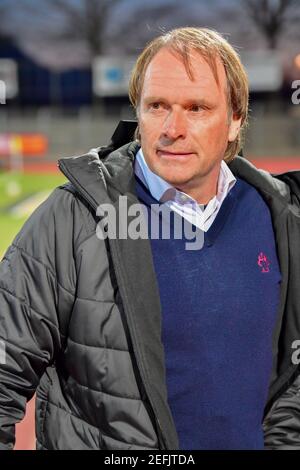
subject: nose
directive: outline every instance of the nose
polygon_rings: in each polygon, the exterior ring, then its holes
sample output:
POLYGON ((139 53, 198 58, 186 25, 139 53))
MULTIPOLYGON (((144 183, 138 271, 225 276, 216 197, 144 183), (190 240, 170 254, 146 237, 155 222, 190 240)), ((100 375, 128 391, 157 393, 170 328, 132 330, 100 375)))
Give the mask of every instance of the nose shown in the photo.
POLYGON ((176 140, 180 138, 185 138, 186 134, 186 120, 182 109, 171 109, 168 114, 164 123, 162 130, 164 136, 168 139, 172 140, 176 140))

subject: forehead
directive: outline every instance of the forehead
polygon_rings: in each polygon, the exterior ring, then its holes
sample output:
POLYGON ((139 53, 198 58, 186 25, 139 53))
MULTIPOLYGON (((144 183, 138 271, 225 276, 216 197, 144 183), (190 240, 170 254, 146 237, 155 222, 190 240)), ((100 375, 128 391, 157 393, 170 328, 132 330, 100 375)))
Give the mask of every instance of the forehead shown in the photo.
POLYGON ((192 50, 190 53, 190 59, 192 78, 189 76, 182 58, 179 55, 167 48, 162 48, 153 58, 150 62, 145 73, 142 89, 142 98, 150 95, 163 93, 167 95, 175 92, 179 96, 183 95, 192 98, 195 93, 209 97, 219 97, 225 94, 227 79, 224 67, 220 59, 216 57, 216 69, 219 83, 217 83, 213 72, 209 64, 198 51, 192 50))

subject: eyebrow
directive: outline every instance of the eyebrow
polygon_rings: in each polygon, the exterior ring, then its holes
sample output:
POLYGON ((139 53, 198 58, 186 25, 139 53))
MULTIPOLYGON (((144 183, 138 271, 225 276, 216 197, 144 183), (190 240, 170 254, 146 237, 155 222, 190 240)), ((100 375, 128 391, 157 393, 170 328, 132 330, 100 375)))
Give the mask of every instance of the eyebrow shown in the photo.
MULTIPOLYGON (((214 103, 204 98, 198 98, 192 99, 192 98, 185 101, 185 105, 190 105, 194 104, 199 105, 214 106, 214 103)), ((149 96, 144 98, 144 102, 148 103, 159 102, 168 102, 168 99, 162 97, 156 96, 149 96)))

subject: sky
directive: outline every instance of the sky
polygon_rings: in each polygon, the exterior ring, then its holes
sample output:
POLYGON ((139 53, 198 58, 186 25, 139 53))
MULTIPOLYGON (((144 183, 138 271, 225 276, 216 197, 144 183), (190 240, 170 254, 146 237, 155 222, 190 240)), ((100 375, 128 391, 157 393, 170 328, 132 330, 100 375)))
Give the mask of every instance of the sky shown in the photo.
MULTIPOLYGON (((117 55, 127 53, 126 48, 138 50, 143 47, 146 41, 161 27, 168 29, 181 25, 195 25, 211 27, 225 34, 232 44, 241 50, 265 48, 265 42, 263 38, 250 24, 244 12, 241 8, 241 1, 234 0, 119 0, 117 7, 112 9, 107 22, 104 37, 105 50, 107 54, 117 55), (150 11, 159 6, 166 6, 163 16, 154 23, 150 11)), ((88 51, 85 44, 74 35, 71 41, 58 41, 53 39, 59 31, 63 31, 64 21, 63 16, 51 7, 51 0, 0 0, 0 30, 13 34, 24 51, 40 64, 59 70, 74 67, 87 65, 89 61, 88 51), (7 16, 1 15, 1 6, 7 6, 7 16)), ((300 51, 300 39, 289 39, 287 34, 280 44, 281 53, 287 61, 295 54, 300 51)), ((67 0, 77 4, 82 0, 67 0)))

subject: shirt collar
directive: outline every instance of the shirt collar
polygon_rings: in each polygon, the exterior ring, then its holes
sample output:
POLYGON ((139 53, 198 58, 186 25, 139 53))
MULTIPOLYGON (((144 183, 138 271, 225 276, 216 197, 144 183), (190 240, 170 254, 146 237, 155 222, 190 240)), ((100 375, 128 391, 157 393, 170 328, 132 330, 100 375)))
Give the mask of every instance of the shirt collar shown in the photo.
POLYGON ((149 168, 146 162, 141 147, 136 155, 135 164, 135 173, 142 181, 146 185, 149 190, 151 194, 157 201, 161 201, 166 192, 168 194, 171 192, 167 190, 176 190, 171 185, 156 174, 149 168))
MULTIPOLYGON (((182 204, 187 203, 197 203, 194 199, 185 193, 176 189, 174 187, 152 171, 147 164, 141 148, 140 148, 136 155, 135 164, 135 173, 147 187, 152 195, 157 201, 164 202, 170 200, 174 200, 182 204)), ((226 163, 223 159, 220 166, 220 171, 218 181, 218 190, 216 195, 211 199, 207 205, 211 205, 212 202, 220 205, 232 187, 234 186, 236 179, 226 163)))

